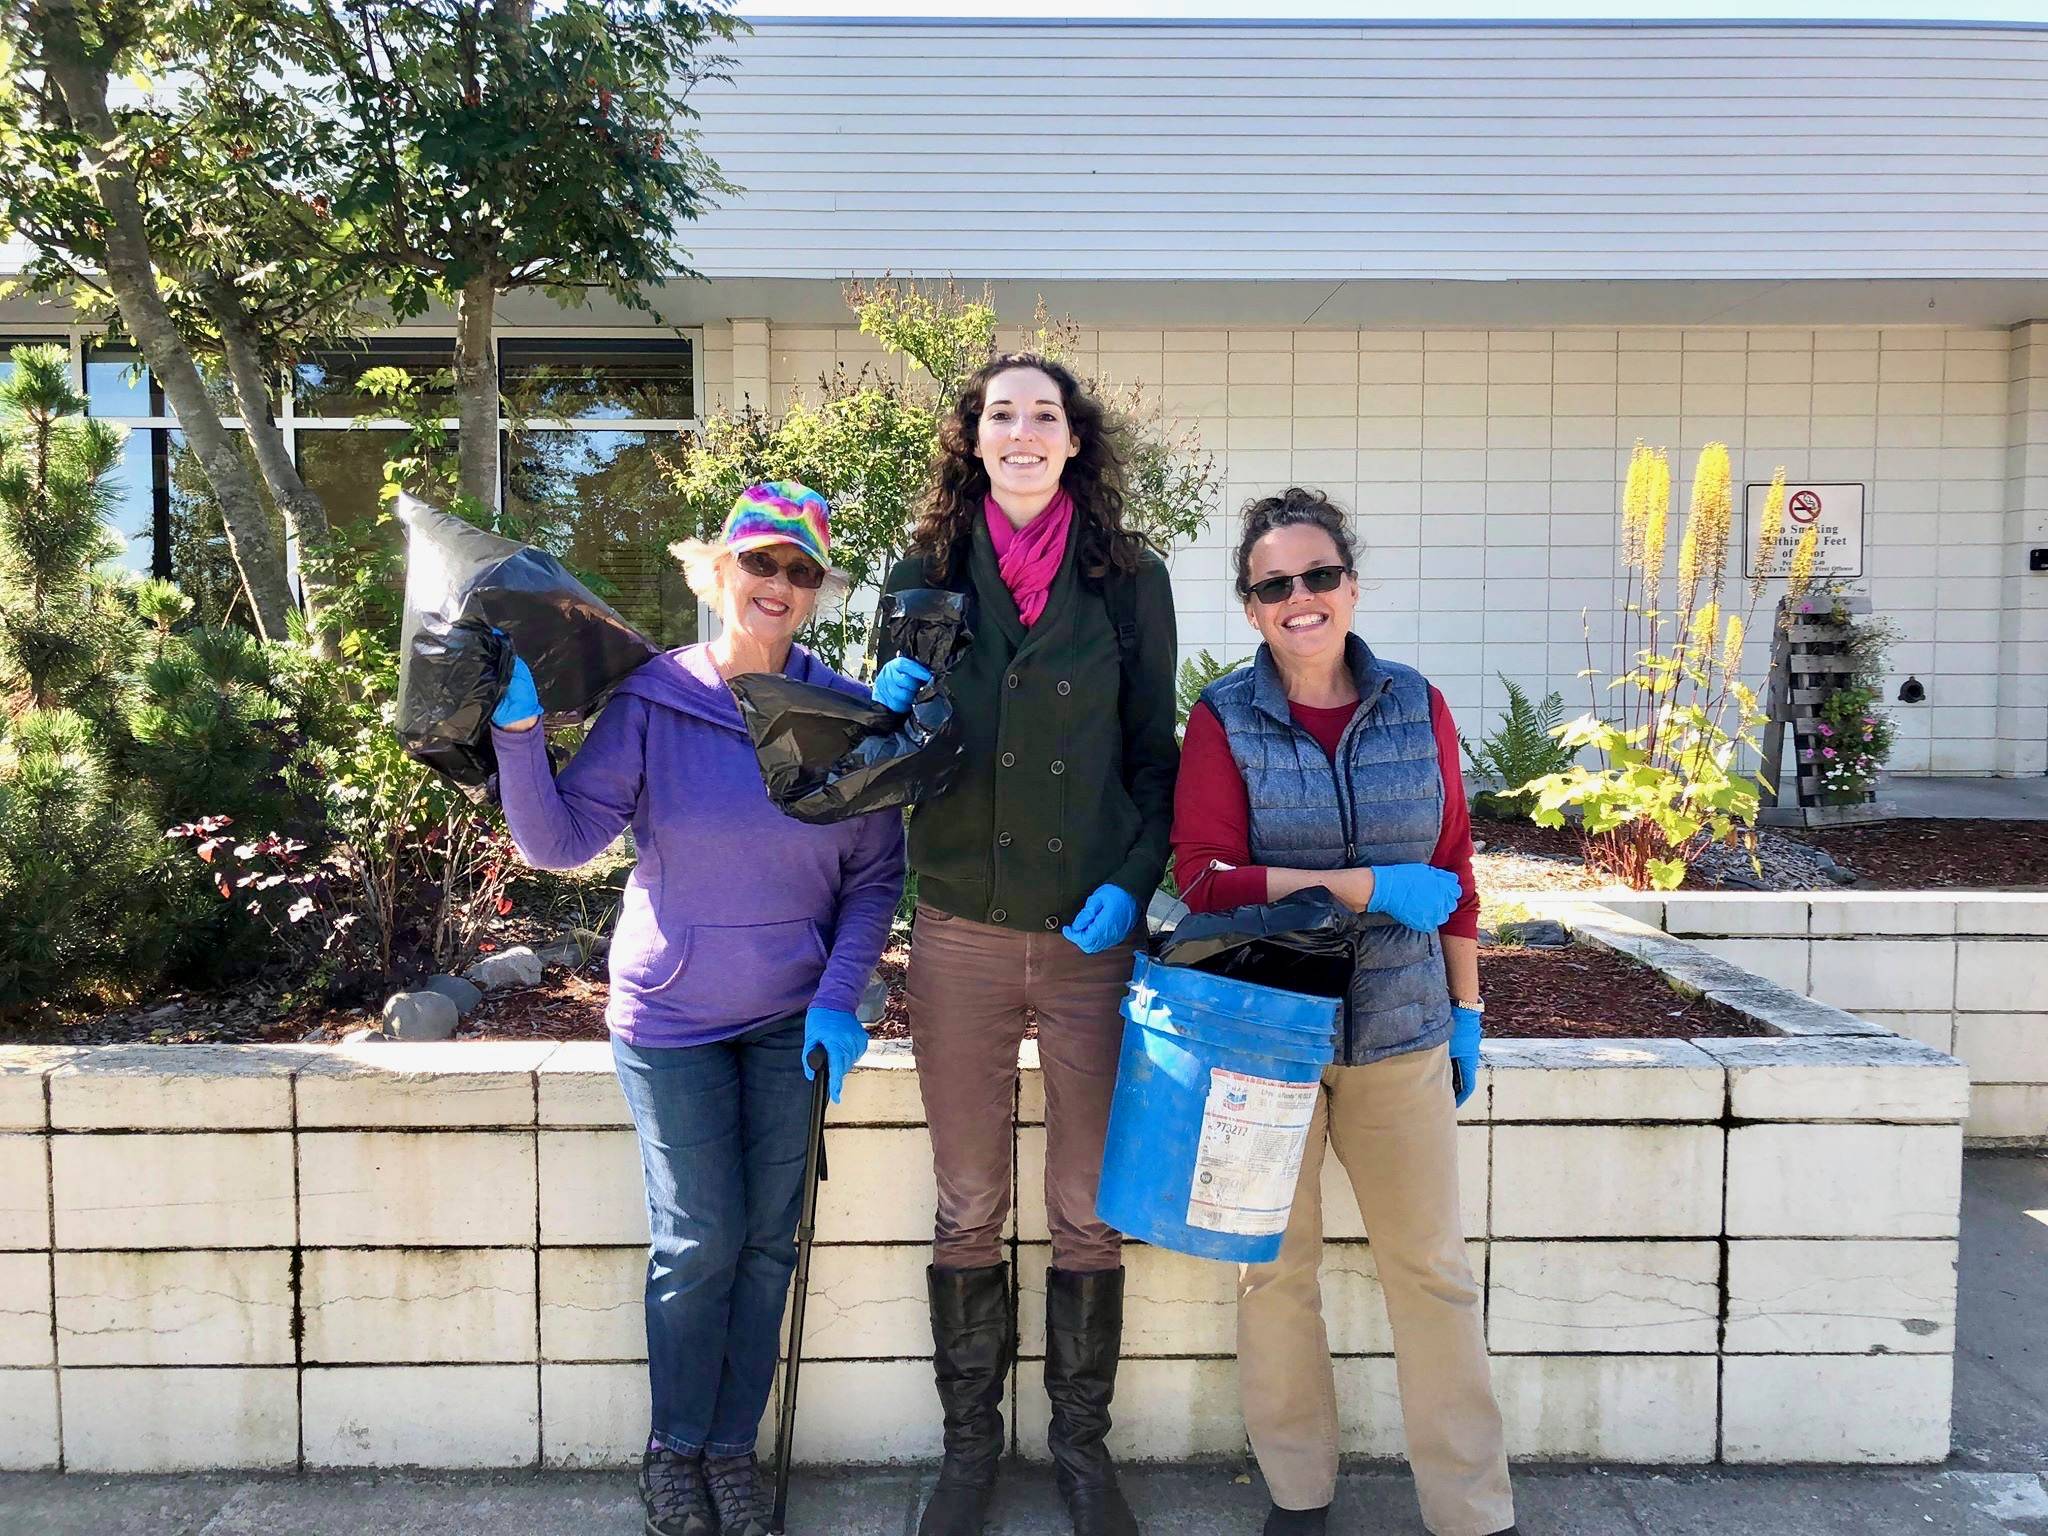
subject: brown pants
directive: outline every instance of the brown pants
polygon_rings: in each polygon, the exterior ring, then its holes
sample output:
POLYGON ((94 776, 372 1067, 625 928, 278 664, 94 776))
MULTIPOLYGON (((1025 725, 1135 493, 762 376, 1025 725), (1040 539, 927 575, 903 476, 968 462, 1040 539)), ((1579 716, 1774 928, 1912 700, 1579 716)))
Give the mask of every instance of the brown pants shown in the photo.
POLYGON ((917 907, 906 986, 915 1061, 933 1147, 937 1188, 934 1263, 941 1268, 976 1268, 1003 1259, 1002 1232, 1011 1207, 1013 1126, 1019 1050, 1029 1014, 1035 1014, 1046 1104, 1045 1196, 1054 1267, 1075 1271, 1113 1270, 1120 1262, 1120 1234, 1096 1219, 1095 1199, 1122 1034, 1118 1008, 1132 970, 1133 950, 1128 943, 1089 957, 1056 932, 1024 933, 917 907))
POLYGON ((1447 1051, 1439 1046, 1361 1066, 1326 1070, 1279 1259, 1241 1269, 1238 1339, 1242 1407, 1253 1447, 1276 1505, 1300 1510, 1328 1504, 1334 1493, 1339 1448, 1335 1388, 1317 1278, 1322 1242, 1320 1180, 1326 1132, 1358 1199, 1391 1324, 1407 1449, 1426 1527, 1438 1536, 1489 1536, 1515 1523, 1501 1418, 1492 1392, 1478 1290, 1469 1268, 1459 1217, 1455 1122, 1447 1051))

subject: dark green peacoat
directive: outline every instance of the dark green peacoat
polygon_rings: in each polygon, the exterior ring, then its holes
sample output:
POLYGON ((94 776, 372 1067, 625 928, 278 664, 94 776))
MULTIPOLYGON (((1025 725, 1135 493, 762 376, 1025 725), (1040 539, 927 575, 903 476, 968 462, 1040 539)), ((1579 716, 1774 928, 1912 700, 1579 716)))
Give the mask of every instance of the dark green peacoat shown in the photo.
MULTIPOLYGON (((1102 590, 1074 569, 1078 520, 1043 614, 1027 631, 1001 578, 987 526, 977 518, 968 562, 975 630, 972 648, 948 680, 964 728, 964 761, 947 793, 914 809, 909 826, 909 861, 919 878, 919 899, 948 914, 1021 930, 1056 930, 1071 921, 1097 885, 1112 881, 1134 895, 1142 914, 1166 866, 1178 756, 1175 693, 1177 638, 1170 579, 1163 561, 1148 552, 1135 576, 1108 578, 1134 582, 1138 642, 1134 689, 1126 690, 1113 622, 1102 590)), ((885 584, 885 593, 930 585, 923 559, 914 555, 896 563, 885 584)))

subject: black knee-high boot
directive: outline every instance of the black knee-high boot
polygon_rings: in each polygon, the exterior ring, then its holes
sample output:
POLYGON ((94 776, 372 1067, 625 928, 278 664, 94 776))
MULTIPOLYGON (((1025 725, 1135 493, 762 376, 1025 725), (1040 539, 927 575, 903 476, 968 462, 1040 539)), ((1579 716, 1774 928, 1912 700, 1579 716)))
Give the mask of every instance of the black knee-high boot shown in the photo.
POLYGON ((1045 1381, 1051 1408, 1049 1439, 1059 1489, 1078 1536, 1136 1536, 1138 1524, 1118 1485, 1115 1467, 1103 1442, 1108 1429, 1120 1349, 1125 1271, 1120 1268, 1099 1272, 1048 1271, 1045 1381))
POLYGON ((935 1489, 921 1517, 918 1536, 979 1536, 993 1491, 1005 1442, 1001 1407, 1016 1339, 1007 1262, 991 1266, 959 1270, 929 1267, 928 1281, 935 1352, 935 1377, 944 1420, 944 1458, 935 1489))

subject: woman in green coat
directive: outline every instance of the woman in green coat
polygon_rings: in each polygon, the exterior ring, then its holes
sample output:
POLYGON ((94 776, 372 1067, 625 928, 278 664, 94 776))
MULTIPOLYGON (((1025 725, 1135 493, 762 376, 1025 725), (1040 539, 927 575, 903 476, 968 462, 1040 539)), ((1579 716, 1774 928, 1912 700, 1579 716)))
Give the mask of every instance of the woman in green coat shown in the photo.
MULTIPOLYGON (((975 1536, 985 1514, 1004 1440, 1000 1405, 1015 1344, 1014 1296, 1001 1240, 1010 1205, 1018 1051, 1027 1023, 1036 1021, 1046 1103, 1045 1201, 1050 1235, 1045 1376, 1056 1478, 1078 1536, 1127 1536, 1137 1528, 1104 1445, 1120 1345, 1123 1275, 1119 1235, 1095 1217, 1095 1194, 1121 1039, 1120 1005, 1143 912, 1167 862, 1176 764, 1174 609, 1165 563, 1126 525, 1123 469, 1103 409, 1066 367, 1033 354, 995 358, 967 381, 944 424, 932 489, 907 557, 888 576, 887 591, 939 585, 968 594, 974 644, 947 680, 963 727, 964 759, 954 786, 913 812, 908 855, 920 882, 907 987, 914 1050, 933 1144, 939 1203, 929 1288, 946 1457, 920 1536, 975 1536)), ((901 708, 928 676, 909 658, 891 658, 877 676, 875 698, 901 708)))

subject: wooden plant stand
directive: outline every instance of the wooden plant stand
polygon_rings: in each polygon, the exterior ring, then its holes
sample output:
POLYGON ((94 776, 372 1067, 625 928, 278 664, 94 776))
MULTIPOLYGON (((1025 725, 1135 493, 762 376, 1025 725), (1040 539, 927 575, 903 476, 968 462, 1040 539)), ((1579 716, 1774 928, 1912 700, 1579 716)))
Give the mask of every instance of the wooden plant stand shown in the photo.
MULTIPOLYGON (((1854 670, 1840 627, 1794 611, 1791 598, 1779 598, 1774 630, 1768 716, 1764 734, 1759 823, 1768 826, 1822 827, 1868 824, 1887 819, 1893 812, 1890 804, 1877 800, 1874 790, 1866 791, 1860 803, 1830 805, 1821 803, 1819 709, 1841 676, 1854 670), (1787 727, 1792 731, 1797 803, 1781 805, 1778 792, 1787 727)), ((1852 617, 1870 613, 1870 598, 1857 594, 1837 597, 1833 605, 1852 617)))

